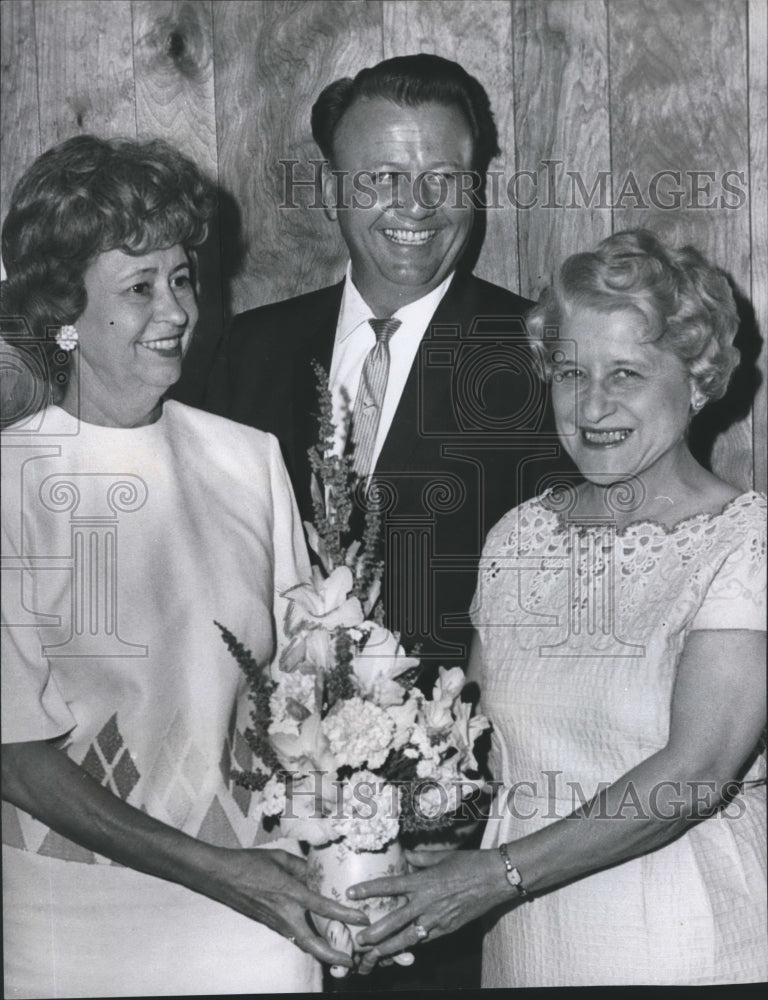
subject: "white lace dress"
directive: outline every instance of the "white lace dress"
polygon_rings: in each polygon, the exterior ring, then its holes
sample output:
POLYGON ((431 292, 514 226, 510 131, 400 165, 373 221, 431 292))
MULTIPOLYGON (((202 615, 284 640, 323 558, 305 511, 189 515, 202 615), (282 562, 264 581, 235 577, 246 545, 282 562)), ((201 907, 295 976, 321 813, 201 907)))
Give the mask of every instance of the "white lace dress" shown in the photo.
MULTIPOLYGON (((566 815, 666 744, 676 666, 689 631, 697 629, 765 629, 765 497, 751 491, 734 499, 717 515, 697 515, 669 530, 652 523, 636 523, 617 534, 604 525, 576 526, 535 499, 509 512, 491 531, 486 542, 473 614, 482 647, 481 707, 494 723, 491 767, 502 784, 482 845, 487 848, 525 836, 566 815)), ((576 881, 507 912, 492 925, 483 943, 483 987, 732 983, 768 979, 766 910, 765 787, 765 758, 755 752, 742 793, 726 807, 663 848, 576 881)))

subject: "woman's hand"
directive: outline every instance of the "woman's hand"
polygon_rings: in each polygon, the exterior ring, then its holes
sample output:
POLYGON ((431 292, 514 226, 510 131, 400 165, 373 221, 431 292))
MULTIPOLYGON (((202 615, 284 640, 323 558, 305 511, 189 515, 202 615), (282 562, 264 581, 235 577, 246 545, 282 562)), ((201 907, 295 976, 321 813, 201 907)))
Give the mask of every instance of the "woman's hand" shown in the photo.
POLYGON ((373 924, 358 936, 358 944, 372 947, 361 956, 358 972, 368 974, 380 959, 411 948, 427 938, 432 939, 450 933, 499 904, 512 901, 517 897, 517 891, 506 882, 504 866, 496 852, 490 850, 458 851, 430 851, 407 851, 408 862, 415 871, 409 875, 380 878, 353 886, 348 891, 349 897, 357 900, 379 895, 405 895, 409 902, 373 924), (416 930, 420 926, 427 934, 416 930))
POLYGON ((295 943, 301 949, 323 962, 354 968, 354 963, 348 955, 332 947, 325 937, 316 932, 307 918, 308 912, 349 924, 365 926, 370 922, 361 910, 339 904, 309 889, 305 883, 306 861, 283 850, 261 849, 248 850, 221 849, 212 871, 213 883, 205 889, 206 893, 253 919, 259 921, 295 943))
POLYGON ((304 881, 305 861, 281 850, 220 848, 186 835, 121 800, 50 743, 37 741, 2 745, 2 797, 70 839, 125 866, 183 885, 272 928, 321 961, 353 967, 351 958, 331 947, 324 938, 314 933, 306 917, 309 911, 351 924, 366 925, 369 919, 359 910, 333 902, 308 889, 304 881))

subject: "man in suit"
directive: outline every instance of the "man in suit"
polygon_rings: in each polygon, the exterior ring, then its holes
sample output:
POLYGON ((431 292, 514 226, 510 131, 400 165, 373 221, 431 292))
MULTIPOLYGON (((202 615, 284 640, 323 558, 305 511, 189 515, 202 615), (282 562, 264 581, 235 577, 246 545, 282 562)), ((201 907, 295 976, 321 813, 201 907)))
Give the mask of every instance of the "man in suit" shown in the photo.
MULTIPOLYGON (((326 87, 312 109, 312 132, 329 165, 323 186, 327 215, 339 225, 351 259, 341 283, 240 314, 234 321, 226 353, 227 384, 210 388, 207 405, 234 419, 273 432, 281 442, 303 517, 312 520, 308 448, 318 441, 318 398, 313 360, 328 372, 336 416, 340 422, 342 389, 346 389, 352 409, 352 442, 336 439, 337 451, 351 446, 357 472, 377 485, 383 504, 383 595, 387 626, 399 632, 406 651, 417 645, 422 661, 421 687, 429 693, 438 665, 466 665, 472 630, 468 614, 485 533, 505 511, 543 488, 561 453, 548 419, 547 401, 524 337, 523 316, 531 302, 472 275, 468 265, 485 173, 499 146, 496 128, 485 89, 456 63, 429 54, 393 58, 326 87)), ((479 985, 479 928, 464 928, 461 934, 422 945, 414 970, 381 970, 366 981, 354 976, 348 988, 411 989, 426 986, 458 987, 479 985)), ((360 536, 363 517, 357 512, 351 534, 360 536)))
MULTIPOLYGON (((329 165, 324 178, 325 213, 339 225, 351 258, 344 281, 336 285, 243 313, 233 323, 227 351, 228 384, 209 390, 207 405, 234 419, 275 433, 282 444, 303 517, 312 518, 307 450, 317 439, 317 387, 311 362, 318 361, 328 373, 338 419, 343 386, 351 403, 355 466, 363 476, 372 475, 383 503, 384 602, 388 626, 399 631, 406 650, 417 644, 424 665, 423 686, 428 691, 438 665, 465 665, 471 636, 468 612, 475 584, 476 567, 486 532, 505 511, 541 489, 561 454, 549 422, 547 400, 524 338, 523 316, 531 302, 471 275, 467 263, 479 219, 483 182, 491 158, 499 153, 497 133, 487 95, 480 83, 455 62, 424 54, 390 59, 326 87, 312 109, 312 132, 329 165), (380 320, 394 320, 383 333, 373 330, 380 320)), ((363 518, 352 520, 359 534, 363 518)), ((338 437, 336 448, 350 447, 338 437)))

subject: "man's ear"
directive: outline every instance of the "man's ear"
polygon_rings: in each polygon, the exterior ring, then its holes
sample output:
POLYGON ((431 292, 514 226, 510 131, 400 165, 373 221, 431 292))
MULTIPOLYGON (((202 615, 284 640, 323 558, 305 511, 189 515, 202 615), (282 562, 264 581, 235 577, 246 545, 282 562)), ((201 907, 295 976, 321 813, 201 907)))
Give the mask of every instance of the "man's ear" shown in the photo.
POLYGON ((336 221, 338 213, 338 208, 337 204, 338 196, 338 180, 333 174, 330 164, 326 162, 323 167, 323 178, 322 182, 324 209, 327 218, 332 221, 336 221))

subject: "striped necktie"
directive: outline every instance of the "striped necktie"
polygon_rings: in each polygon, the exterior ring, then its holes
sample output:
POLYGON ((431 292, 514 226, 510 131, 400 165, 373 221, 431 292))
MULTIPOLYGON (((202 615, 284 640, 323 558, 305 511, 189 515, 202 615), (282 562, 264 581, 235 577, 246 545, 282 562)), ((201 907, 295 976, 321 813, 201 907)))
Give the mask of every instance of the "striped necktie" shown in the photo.
POLYGON ((384 319, 370 319, 369 322, 376 335, 376 344, 369 352, 364 361, 352 416, 353 466, 356 473, 363 478, 372 471, 374 450, 387 383, 390 363, 389 340, 401 324, 400 320, 388 318, 384 319))

